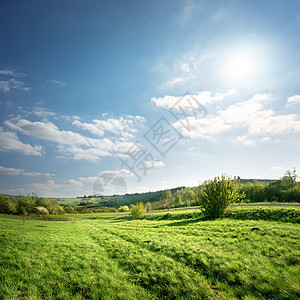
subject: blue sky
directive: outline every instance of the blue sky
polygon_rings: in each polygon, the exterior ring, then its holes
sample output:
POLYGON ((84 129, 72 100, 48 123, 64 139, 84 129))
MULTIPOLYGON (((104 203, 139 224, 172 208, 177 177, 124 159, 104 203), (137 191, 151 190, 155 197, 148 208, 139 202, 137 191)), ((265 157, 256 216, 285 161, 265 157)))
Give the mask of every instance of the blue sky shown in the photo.
POLYGON ((194 186, 206 179, 223 174, 245 178, 280 178, 286 169, 300 168, 300 72, 299 55, 300 2, 296 0, 278 1, 182 1, 90 1, 76 0, 46 1, 11 1, 1 2, 0 17, 0 193, 25 194, 33 192, 41 196, 66 197, 97 193, 143 192, 179 186, 194 186))

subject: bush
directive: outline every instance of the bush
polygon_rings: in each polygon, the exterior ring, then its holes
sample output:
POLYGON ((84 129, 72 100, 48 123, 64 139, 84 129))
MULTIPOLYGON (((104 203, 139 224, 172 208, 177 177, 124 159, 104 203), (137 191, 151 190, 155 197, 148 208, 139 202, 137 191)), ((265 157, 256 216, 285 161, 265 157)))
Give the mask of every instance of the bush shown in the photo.
POLYGON ((35 207, 36 214, 39 215, 48 215, 49 213, 48 209, 42 206, 39 206, 35 207))
POLYGON ((135 219, 139 219, 143 216, 145 212, 145 208, 143 203, 141 202, 140 202, 135 205, 131 205, 130 212, 131 216, 135 219))
POLYGON ((245 198, 245 194, 240 192, 240 185, 236 178, 232 179, 223 175, 220 177, 215 177, 214 180, 205 181, 203 186, 200 192, 199 199, 199 203, 204 209, 204 214, 211 218, 217 218, 223 216, 227 209, 230 204, 237 202, 245 198))
POLYGON ((128 212, 129 211, 129 207, 126 205, 122 206, 119 207, 119 212, 128 212))

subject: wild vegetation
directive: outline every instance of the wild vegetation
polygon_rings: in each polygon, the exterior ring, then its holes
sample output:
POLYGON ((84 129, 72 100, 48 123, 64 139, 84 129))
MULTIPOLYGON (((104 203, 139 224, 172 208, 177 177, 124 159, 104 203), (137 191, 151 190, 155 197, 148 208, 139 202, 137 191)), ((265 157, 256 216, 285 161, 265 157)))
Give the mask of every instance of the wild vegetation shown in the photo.
POLYGON ((47 222, 39 220, 29 220, 23 224, 21 217, 0 216, 0 299, 249 299, 300 299, 300 247, 299 224, 293 223, 300 215, 300 208, 264 208, 257 214, 257 208, 243 207, 233 209, 223 218, 208 220, 200 210, 193 211, 149 214, 140 219, 134 220, 128 215, 73 215, 70 222, 47 222), (268 221, 266 216, 273 216, 268 221))
POLYGON ((12 214, 25 216, 30 215, 45 216, 50 214, 52 215, 61 214, 65 213, 63 207, 59 205, 56 201, 49 199, 38 197, 37 195, 33 194, 26 196, 5 196, 0 194, 0 213, 5 214, 12 214))
MULTIPOLYGON (((47 210, 50 214, 75 213, 104 213, 129 211, 129 207, 134 204, 135 205, 140 202, 144 204, 147 212, 157 210, 187 207, 193 206, 204 205, 203 200, 202 193, 203 184, 195 187, 183 187, 161 191, 137 194, 128 194, 120 196, 104 196, 94 198, 90 196, 82 198, 66 199, 43 199, 34 194, 27 196, 8 196, 0 195, 0 213, 26 215, 30 214, 43 215, 47 215, 47 210)), ((292 203, 300 203, 300 183, 295 169, 292 171, 287 171, 281 179, 277 180, 255 180, 239 179, 237 189, 239 193, 245 195, 243 202, 246 203, 267 202, 292 203)))
POLYGON ((240 202, 244 197, 245 199, 245 194, 240 192, 239 180, 237 182, 236 178, 232 179, 223 175, 220 177, 215 177, 214 180, 210 180, 205 182, 199 193, 199 204, 204 208, 204 212, 206 216, 213 218, 219 217, 223 216, 227 209, 230 204, 236 203, 240 202))
MULTIPOLYGON (((144 203, 147 211, 166 209, 185 207, 195 206, 199 205, 200 196, 203 185, 201 185, 194 187, 182 187, 174 189, 169 189, 162 191, 153 192, 138 194, 129 194, 118 196, 106 197, 104 202, 99 203, 98 200, 92 200, 84 205, 81 206, 80 211, 92 211, 97 212, 105 209, 103 206, 111 207, 112 212, 114 207, 116 208, 126 205, 128 206, 140 202, 144 203)), ((286 171, 283 177, 278 180, 261 180, 239 179, 239 191, 245 194, 243 202, 247 203, 266 202, 278 202, 282 203, 295 202, 300 203, 300 183, 297 179, 298 177, 295 169, 292 171, 286 171)))

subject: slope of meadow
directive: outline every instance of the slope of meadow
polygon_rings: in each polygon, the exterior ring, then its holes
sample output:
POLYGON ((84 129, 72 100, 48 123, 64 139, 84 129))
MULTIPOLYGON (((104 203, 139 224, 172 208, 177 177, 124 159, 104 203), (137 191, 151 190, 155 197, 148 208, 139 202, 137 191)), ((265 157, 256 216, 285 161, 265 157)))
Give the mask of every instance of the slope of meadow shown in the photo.
POLYGON ((34 299, 159 299, 235 299, 299 299, 300 293, 299 224, 288 222, 257 220, 240 220, 229 218, 214 220, 206 220, 196 214, 184 218, 181 214, 178 218, 158 217, 154 219, 130 220, 128 216, 100 215, 78 215, 67 221, 24 220, 0 215, 0 276, 1 280, 0 298, 9 299, 27 298, 34 299))

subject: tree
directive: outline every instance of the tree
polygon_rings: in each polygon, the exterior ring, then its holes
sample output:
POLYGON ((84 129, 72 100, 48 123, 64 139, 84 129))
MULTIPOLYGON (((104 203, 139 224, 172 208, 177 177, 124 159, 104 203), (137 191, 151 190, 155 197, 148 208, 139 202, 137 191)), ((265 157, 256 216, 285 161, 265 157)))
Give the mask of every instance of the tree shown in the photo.
POLYGON ((171 189, 167 189, 165 190, 164 190, 162 195, 160 199, 160 201, 162 205, 163 208, 167 208, 170 209, 171 204, 172 194, 170 190, 171 189))
POLYGON ((143 203, 141 202, 137 203, 136 205, 132 204, 130 209, 130 213, 133 218, 135 219, 139 219, 143 216, 145 212, 145 208, 143 203))
POLYGON ((145 206, 147 212, 152 211, 153 210, 151 202, 147 202, 145 206))
POLYGON ((213 218, 217 218, 223 216, 226 210, 231 203, 237 202, 245 198, 245 194, 240 192, 240 183, 235 179, 237 178, 232 179, 224 175, 220 177, 215 177, 214 180, 205 181, 203 186, 200 192, 199 199, 199 203, 204 209, 204 214, 209 217, 213 218))
POLYGON ((194 199, 195 201, 196 196, 193 190, 189 187, 188 187, 184 189, 183 188, 182 195, 182 199, 186 206, 190 206, 193 201, 194 199))
POLYGON ((296 170, 294 167, 293 171, 288 170, 285 172, 285 176, 282 177, 280 181, 281 181, 280 185, 282 189, 286 190, 287 189, 295 187, 297 184, 297 178, 298 176, 296 172, 296 170))

